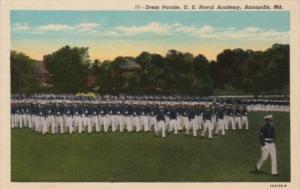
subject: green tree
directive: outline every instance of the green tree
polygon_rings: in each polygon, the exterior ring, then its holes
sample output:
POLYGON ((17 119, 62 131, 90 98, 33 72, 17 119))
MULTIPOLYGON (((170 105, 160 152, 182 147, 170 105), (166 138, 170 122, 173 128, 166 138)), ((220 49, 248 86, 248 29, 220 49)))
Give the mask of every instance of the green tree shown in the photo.
POLYGON ((205 56, 201 54, 200 54, 194 58, 193 63, 194 69, 194 73, 196 80, 196 85, 194 88, 198 94, 204 95, 208 95, 212 93, 213 84, 213 80, 212 79, 213 73, 211 73, 211 67, 215 64, 209 62, 205 56))
POLYGON ((267 65, 266 72, 266 76, 268 80, 266 82, 267 86, 269 86, 269 89, 273 90, 277 90, 280 95, 284 89, 288 91, 289 85, 289 67, 290 63, 289 52, 289 45, 285 45, 275 44, 273 46, 265 51, 264 54, 267 60, 266 61, 267 65))
POLYGON ((263 52, 262 51, 258 51, 254 52, 252 50, 251 54, 245 62, 246 64, 246 69, 247 71, 245 76, 242 80, 243 85, 242 86, 243 91, 252 93, 256 96, 260 95, 263 92, 268 88, 267 83, 268 78, 266 76, 266 66, 267 66, 265 57, 263 52))
POLYGON ((66 46, 56 51, 51 54, 45 56, 44 60, 47 68, 53 75, 53 80, 54 88, 59 92, 73 92, 86 91, 87 87, 84 81, 87 77, 89 73, 90 60, 88 53, 88 48, 80 47, 72 47, 66 46))
POLYGON ((14 51, 11 51, 10 59, 11 63, 11 92, 14 93, 29 93, 37 91, 39 87, 39 86, 36 74, 35 76, 36 61, 35 61, 23 53, 14 51))
POLYGON ((241 82, 243 78, 244 78, 246 73, 245 66, 245 62, 249 55, 249 53, 248 52, 238 48, 239 49, 227 49, 223 50, 220 54, 217 55, 217 62, 216 60, 217 65, 216 68, 215 73, 218 77, 215 77, 216 86, 218 86, 218 88, 225 88, 229 86, 235 88, 241 88, 242 82, 241 82))

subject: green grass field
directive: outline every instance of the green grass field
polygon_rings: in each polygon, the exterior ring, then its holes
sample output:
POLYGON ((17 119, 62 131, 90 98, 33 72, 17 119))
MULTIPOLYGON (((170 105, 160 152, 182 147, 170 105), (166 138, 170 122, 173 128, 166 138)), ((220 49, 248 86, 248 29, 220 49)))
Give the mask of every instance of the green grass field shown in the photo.
POLYGON ((229 130, 224 137, 218 136, 211 140, 205 138, 186 136, 182 133, 175 135, 170 135, 165 139, 158 137, 154 137, 153 133, 102 133, 62 135, 43 135, 32 132, 28 129, 12 129, 11 148, 12 153, 11 170, 12 181, 42 181, 49 182, 53 181, 102 182, 198 182, 267 182, 290 181, 290 126, 289 113, 273 113, 276 133, 276 141, 279 176, 275 177, 268 174, 270 170, 270 158, 265 164, 261 170, 267 173, 261 174, 253 174, 249 173, 254 167, 261 154, 258 136, 259 129, 264 123, 263 117, 269 113, 249 113, 250 130, 235 131, 229 130))

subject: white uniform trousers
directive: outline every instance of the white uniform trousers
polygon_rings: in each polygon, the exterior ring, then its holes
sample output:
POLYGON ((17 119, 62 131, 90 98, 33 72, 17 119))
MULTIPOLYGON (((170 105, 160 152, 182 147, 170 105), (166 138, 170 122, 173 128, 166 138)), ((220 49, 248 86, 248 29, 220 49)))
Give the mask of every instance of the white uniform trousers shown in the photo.
POLYGON ((41 132, 41 130, 39 120, 39 116, 35 115, 33 116, 34 130, 36 130, 34 131, 41 132))
POLYGON ((103 118, 104 120, 105 115, 98 115, 98 124, 100 131, 101 131, 104 125, 103 118))
POLYGON ((65 116, 65 126, 67 130, 68 128, 69 133, 72 134, 73 130, 73 123, 72 116, 65 116))
POLYGON ((235 122, 235 126, 237 124, 239 129, 242 129, 241 121, 241 117, 239 116, 235 116, 234 120, 235 122))
POLYGON ((198 129, 201 130, 203 126, 203 117, 201 115, 197 115, 199 116, 196 116, 197 120, 198 129))
POLYGON ((186 129, 186 135, 188 135, 191 128, 193 131, 193 136, 197 136, 197 129, 198 131, 197 126, 197 120, 198 119, 194 118, 190 120, 189 121, 189 125, 186 129))
POLYGON ((143 131, 146 132, 150 131, 149 126, 148 117, 145 115, 141 116, 140 117, 140 123, 141 127, 145 130, 143 131))
POLYGON ((183 128, 187 130, 187 128, 188 130, 190 125, 189 122, 189 118, 187 117, 182 116, 182 118, 183 128))
POLYGON ((21 114, 17 114, 17 127, 19 128, 23 128, 23 115, 21 114))
MULTIPOLYGON (((192 121, 188 119, 187 127, 186 125, 185 127, 185 134, 188 135, 189 135, 190 130, 192 126, 192 121)), ((185 125, 187 124, 183 124, 185 125)))
POLYGON ((11 127, 14 128, 16 127, 16 114, 11 114, 11 127))
POLYGON ((205 120, 203 132, 202 130, 202 135, 203 137, 208 129, 208 138, 212 138, 212 129, 213 131, 212 126, 212 121, 210 120, 205 120))
POLYGON ((256 165, 257 169, 260 170, 260 169, 264 163, 267 159, 270 153, 271 159, 271 170, 272 174, 277 174, 277 161, 276 152, 276 148, 274 143, 265 143, 265 146, 261 147, 262 154, 260 159, 259 160, 256 165))
POLYGON ((99 122, 98 119, 98 115, 92 115, 91 118, 91 131, 94 127, 96 131, 96 132, 100 132, 99 122))
POLYGON ((197 118, 195 117, 194 119, 190 120, 190 124, 192 128, 193 132, 193 136, 197 136, 198 126, 197 122, 197 118))
POLYGON ((126 128, 127 132, 132 132, 133 129, 132 124, 132 117, 130 116, 125 116, 125 118, 126 128))
POLYGON ((82 116, 83 125, 83 129, 88 131, 90 134, 92 131, 92 121, 90 116, 89 116, 83 115, 85 116, 82 116))
POLYGON ((181 115, 180 114, 177 118, 178 124, 178 130, 183 130, 184 126, 183 120, 183 116, 181 115))
POLYGON ((241 124, 242 126, 245 125, 247 130, 248 130, 248 120, 247 116, 242 116, 242 123, 241 124))
POLYGON ((168 116, 165 115, 165 124, 167 129, 168 127, 168 131, 170 131, 169 124, 169 120, 170 120, 168 116))
POLYGON ((225 133, 225 123, 224 119, 218 119, 216 131, 215 129, 215 133, 218 134, 219 132, 220 130, 221 132, 221 133, 224 137, 225 133))
POLYGON ((34 130, 34 115, 32 113, 30 116, 30 120, 31 124, 30 122, 31 126, 30 129, 33 130, 34 130))
POLYGON ((114 118, 115 119, 114 122, 115 122, 114 126, 115 126, 113 130, 113 132, 114 132, 119 129, 121 132, 121 128, 122 126, 122 130, 123 132, 123 128, 122 123, 123 125, 122 121, 123 123, 122 115, 118 114, 119 115, 115 115, 114 118))
POLYGON ((118 128, 118 122, 117 117, 119 116, 115 115, 110 115, 110 125, 111 123, 112 132, 115 132, 118 128))
POLYGON ((120 114, 116 114, 118 115, 114 115, 114 125, 113 132, 118 131, 116 130, 120 130, 120 126, 122 122, 120 114))
POLYGON ((151 129, 154 128, 156 124, 157 121, 155 116, 149 116, 148 119, 149 130, 153 130, 151 129))
POLYGON ((48 131, 48 127, 46 117, 42 116, 39 116, 39 122, 42 133, 42 134, 46 134, 48 131))
POLYGON ((178 134, 178 123, 177 119, 170 119, 169 122, 169 130, 174 131, 175 134, 178 134))
POLYGON ((31 115, 29 114, 25 114, 25 119, 24 117, 25 122, 24 120, 25 124, 24 123, 25 127, 32 128, 32 124, 31 115))
POLYGON ((235 127, 235 123, 233 117, 234 116, 228 116, 227 122, 228 126, 229 129, 229 125, 230 123, 232 127, 232 131, 233 130, 237 129, 235 127))
POLYGON ((167 116, 165 116, 165 120, 166 130, 167 128, 166 132, 171 132, 172 130, 170 127, 170 118, 167 116))
POLYGON ((225 130, 228 130, 229 129, 228 124, 228 116, 226 115, 224 115, 224 120, 225 130))
POLYGON ((22 117, 23 127, 26 127, 24 128, 28 127, 26 120, 27 122, 27 115, 26 114, 22 114, 22 117))
POLYGON ((134 127, 136 131, 139 132, 141 130, 140 125, 140 121, 139 116, 133 116, 132 119, 132 125, 134 130, 134 127))
POLYGON ((56 125, 55 124, 55 120, 54 115, 49 115, 46 119, 47 123, 47 127, 50 128, 52 134, 55 134, 55 129, 56 125))
POLYGON ((158 136, 161 131, 161 135, 164 139, 166 136, 166 126, 164 121, 162 120, 161 120, 157 122, 155 131, 157 136, 158 136))
POLYGON ((14 128, 18 128, 18 123, 19 119, 18 114, 14 114, 14 125, 13 123, 14 127, 14 128))
POLYGON ((214 114, 212 117, 212 129, 213 131, 216 127, 216 116, 214 114))
POLYGON ((107 115, 108 129, 109 131, 109 128, 112 128, 114 124, 114 122, 113 115, 107 115))
POLYGON ((27 115, 26 114, 22 114, 22 118, 23 128, 27 128, 28 127, 27 120, 27 115))
POLYGON ((80 115, 76 115, 73 117, 74 121, 74 128, 77 128, 79 134, 80 133, 81 134, 83 129, 82 125, 83 123, 82 119, 80 115))
POLYGON ((63 116, 57 116, 55 117, 56 119, 56 123, 55 123, 57 128, 58 128, 61 134, 65 133, 64 132, 64 125, 63 116))
POLYGON ((120 132, 123 132, 124 128, 124 124, 125 126, 123 116, 120 114, 119 113, 116 117, 117 126, 118 126, 120 132))
POLYGON ((104 115, 103 117, 102 115, 102 120, 104 131, 105 132, 107 132, 109 128, 110 120, 108 115, 104 115))

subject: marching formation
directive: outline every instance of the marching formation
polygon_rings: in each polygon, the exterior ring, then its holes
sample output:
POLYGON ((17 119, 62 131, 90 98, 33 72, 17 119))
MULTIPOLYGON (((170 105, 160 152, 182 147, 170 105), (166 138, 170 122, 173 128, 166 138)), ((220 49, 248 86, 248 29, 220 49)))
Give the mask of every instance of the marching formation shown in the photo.
POLYGON ((68 133, 99 132, 150 132, 154 131, 156 136, 166 137, 169 134, 183 132, 187 135, 200 136, 211 138, 215 135, 225 135, 227 129, 248 129, 249 125, 247 115, 248 110, 253 111, 289 111, 288 104, 281 102, 266 103, 266 101, 237 101, 234 107, 229 99, 216 100, 212 98, 200 98, 166 97, 162 98, 145 96, 144 97, 128 96, 112 96, 80 97, 73 95, 51 96, 53 95, 41 95, 27 97, 13 96, 11 109, 12 121, 12 128, 29 128, 37 132, 44 134, 68 133))
POLYGON ((250 100, 246 102, 247 106, 249 112, 264 111, 268 111, 285 112, 289 112, 290 106, 289 107, 289 102, 286 100, 250 100))
POLYGON ((231 128, 232 130, 245 128, 248 129, 247 109, 245 107, 241 109, 238 105, 234 110, 233 106, 213 105, 166 105, 152 105, 108 104, 91 104, 93 105, 81 104, 67 104, 20 104, 12 106, 12 128, 19 128, 27 127, 43 134, 49 133, 53 134, 58 133, 72 133, 76 132, 80 133, 85 132, 106 132, 110 131, 129 132, 147 132, 154 131, 157 136, 166 137, 168 133, 172 133, 185 132, 186 136, 192 133, 193 136, 203 136, 207 135, 210 139, 215 134, 225 135, 225 130, 231 128))
POLYGON ((218 96, 198 97, 178 95, 133 95, 104 95, 84 96, 79 96, 72 94, 33 94, 29 96, 17 94, 12 96, 12 103, 25 103, 23 102, 31 103, 65 103, 69 102, 76 103, 96 103, 100 102, 113 104, 121 102, 126 102, 130 104, 160 104, 164 105, 171 104, 177 105, 190 104, 222 104, 226 105, 235 104, 242 106, 246 105, 249 112, 260 111, 268 111, 289 112, 290 106, 288 99, 282 99, 282 97, 274 97, 266 99, 255 99, 249 96, 232 96, 234 97, 226 96, 218 96))

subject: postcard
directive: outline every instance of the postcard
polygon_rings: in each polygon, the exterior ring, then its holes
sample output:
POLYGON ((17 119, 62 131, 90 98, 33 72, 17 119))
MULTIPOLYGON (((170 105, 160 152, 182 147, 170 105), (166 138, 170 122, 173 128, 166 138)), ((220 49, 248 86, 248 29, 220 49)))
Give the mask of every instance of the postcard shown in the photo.
POLYGON ((119 187, 134 188, 221 188, 299 188, 300 175, 299 170, 299 97, 299 73, 299 1, 257 1, 253 0, 213 1, 147 1, 143 0, 123 1, 91 0, 87 1, 13 0, 9 1, 1 0, 1 10, 1 129, 0 188, 115 188, 119 187))

